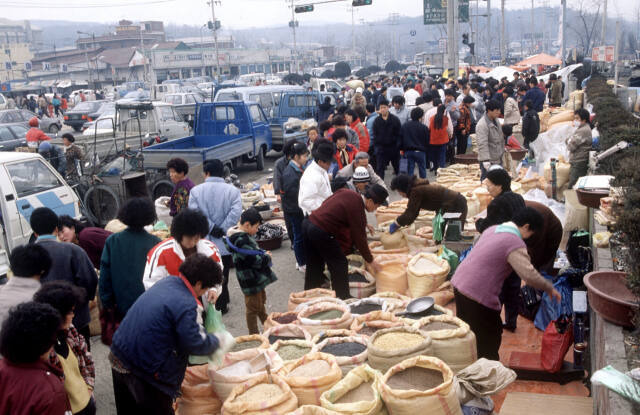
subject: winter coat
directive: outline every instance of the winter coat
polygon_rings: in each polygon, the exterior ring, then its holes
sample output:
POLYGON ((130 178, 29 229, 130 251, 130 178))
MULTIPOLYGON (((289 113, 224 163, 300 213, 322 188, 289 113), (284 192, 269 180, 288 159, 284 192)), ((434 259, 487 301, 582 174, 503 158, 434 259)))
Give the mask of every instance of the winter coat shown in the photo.
POLYGON ((540 129, 540 121, 538 113, 533 109, 528 109, 524 114, 522 120, 522 134, 527 142, 531 142, 535 141, 539 133, 540 129))
POLYGON ((334 107, 330 104, 321 103, 318 107, 317 119, 318 123, 320 123, 328 119, 330 115, 334 113, 334 107))
POLYGON ((413 121, 413 120, 404 124, 401 129, 402 141, 400 149, 406 151, 415 151, 426 152, 429 141, 429 131, 423 123, 419 121, 413 121))
POLYGON ((408 106, 403 106, 399 109, 394 108, 393 106, 389 108, 389 110, 390 114, 395 115, 399 120, 402 126, 403 125, 410 119, 410 113, 407 107, 408 106))
POLYGON ((399 118, 389 112, 387 119, 385 120, 381 115, 377 117, 374 122, 373 128, 375 139, 375 145, 377 150, 393 148, 394 149, 400 145, 401 135, 401 124, 399 118))
POLYGON ((273 177, 273 183, 274 193, 276 196, 282 194, 282 175, 285 169, 289 163, 288 157, 284 155, 277 159, 275 163, 273 177))
POLYGON ((358 138, 359 145, 358 149, 359 151, 368 152, 370 144, 370 138, 369 133, 365 125, 357 118, 349 127, 357 134, 358 138))
POLYGON ((549 96, 549 101, 550 105, 556 106, 560 106, 562 104, 563 92, 563 85, 562 81, 558 79, 552 82, 550 91, 549 96))
POLYGON ((218 338, 211 334, 206 334, 198 316, 199 304, 185 281, 178 277, 170 276, 159 281, 141 296, 129 310, 114 335, 110 351, 129 371, 163 392, 173 397, 177 396, 186 371, 189 355, 207 356, 213 353, 219 346, 218 338))
POLYGON ((509 191, 504 191, 489 203, 487 207, 487 217, 476 220, 476 228, 479 233, 494 225, 498 225, 512 220, 516 212, 525 208, 525 203, 523 198, 521 195, 508 190, 509 191))
MULTIPOLYGON (((386 185, 382 179, 376 174, 372 166, 369 163, 366 167, 367 171, 369 174, 371 184, 378 184, 387 189, 386 185)), ((353 162, 339 170, 337 174, 338 177, 343 177, 347 179, 351 179, 354 173, 355 166, 353 162)))
POLYGON ((545 93, 540 89, 535 87, 528 90, 523 98, 523 102, 530 100, 532 101, 533 107, 537 112, 541 112, 543 109, 545 98, 545 93))
POLYGON ((315 210, 321 206, 324 201, 332 194, 329 176, 327 172, 314 161, 306 167, 300 181, 300 186, 298 198, 298 203, 304 214, 310 214, 315 210))
POLYGON ((486 114, 479 121, 476 127, 476 132, 478 152, 478 161, 481 162, 489 161, 495 164, 501 164, 502 156, 504 152, 504 140, 502 132, 496 120, 490 120, 486 114))
POLYGON ((570 163, 584 161, 588 160, 590 152, 592 148, 592 132, 588 123, 586 123, 577 129, 573 135, 566 140, 567 147, 569 151, 569 159, 570 163))
POLYGON ((300 180, 303 174, 303 171, 292 159, 282 173, 282 208, 284 213, 303 215, 298 203, 298 198, 300 186, 300 180))
POLYGON ((254 295, 264 290, 266 286, 276 281, 277 277, 271 268, 272 263, 271 258, 264 250, 260 249, 253 237, 245 232, 239 232, 232 235, 225 241, 229 250, 232 254, 237 278, 241 289, 244 295, 254 295))
POLYGON ((441 128, 436 128, 435 123, 435 116, 430 119, 429 129, 430 141, 430 145, 439 145, 448 144, 450 136, 449 131, 449 117, 445 114, 443 116, 443 120, 441 128))
POLYGON ((336 160, 338 170, 339 170, 352 163, 358 151, 356 148, 348 144, 347 143, 345 150, 344 150, 347 154, 348 163, 344 163, 342 162, 341 151, 337 149, 337 150, 334 156, 335 162, 336 160))
POLYGON ((504 123, 510 125, 518 124, 520 120, 520 114, 517 102, 513 97, 508 97, 504 104, 504 123))

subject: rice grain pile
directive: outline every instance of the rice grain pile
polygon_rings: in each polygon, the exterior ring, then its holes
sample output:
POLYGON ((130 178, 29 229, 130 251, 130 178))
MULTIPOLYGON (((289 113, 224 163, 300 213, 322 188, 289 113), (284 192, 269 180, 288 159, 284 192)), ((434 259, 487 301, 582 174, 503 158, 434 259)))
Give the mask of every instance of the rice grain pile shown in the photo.
POLYGON ((351 390, 337 400, 336 399, 335 404, 344 404, 364 401, 368 402, 374 400, 374 395, 372 386, 373 382, 372 381, 368 382, 363 382, 357 387, 351 390))
POLYGON ((249 341, 238 343, 236 343, 230 351, 231 352, 237 352, 250 349, 259 347, 262 343, 262 342, 255 340, 251 340, 253 341, 249 341))
POLYGON ((342 317, 343 313, 341 310, 333 309, 329 309, 331 310, 327 310, 312 314, 312 315, 307 316, 308 319, 315 320, 333 320, 342 317))
POLYGON ((235 398, 235 402, 257 402, 269 400, 274 398, 282 394, 282 390, 279 386, 275 384, 261 383, 250 388, 246 391, 240 395, 235 398))
POLYGON ((285 344, 287 345, 280 346, 277 350, 277 352, 284 361, 295 360, 300 358, 311 351, 311 347, 306 347, 293 344, 285 344))
POLYGON ((317 377, 325 375, 332 367, 324 360, 318 359, 305 364, 299 366, 292 371, 287 375, 290 377, 317 377))
POLYGON ((412 389, 414 390, 425 391, 436 387, 444 382, 444 377, 440 371, 415 366, 395 374, 388 379, 386 383, 389 387, 393 389, 408 390, 412 389))
POLYGON ((390 351, 400 349, 412 348, 424 342, 425 338, 418 334, 399 331, 401 332, 396 332, 386 333, 377 338, 374 345, 381 350, 386 351, 390 351))

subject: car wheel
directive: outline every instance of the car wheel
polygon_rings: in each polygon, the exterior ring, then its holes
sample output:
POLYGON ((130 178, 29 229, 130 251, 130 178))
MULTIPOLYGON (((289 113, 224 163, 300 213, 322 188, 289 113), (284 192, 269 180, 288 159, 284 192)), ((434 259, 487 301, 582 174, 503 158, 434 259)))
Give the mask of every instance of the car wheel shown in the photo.
POLYGON ((260 171, 264 170, 265 164, 265 152, 263 147, 259 147, 261 148, 258 150, 258 154, 256 157, 256 167, 258 171, 260 171))
POLYGON ((49 130, 48 128, 50 134, 56 134, 58 133, 60 129, 56 124, 52 124, 51 126, 50 124, 49 130))
POLYGON ((167 180, 161 180, 153 185, 152 194, 154 201, 160 197, 165 196, 170 196, 173 192, 175 186, 171 181, 167 180))
POLYGON ((90 188, 85 195, 84 200, 84 204, 87 210, 87 213, 92 222, 100 226, 105 226, 108 222, 116 217, 120 206, 118 196, 108 187, 104 185, 97 185, 90 188))

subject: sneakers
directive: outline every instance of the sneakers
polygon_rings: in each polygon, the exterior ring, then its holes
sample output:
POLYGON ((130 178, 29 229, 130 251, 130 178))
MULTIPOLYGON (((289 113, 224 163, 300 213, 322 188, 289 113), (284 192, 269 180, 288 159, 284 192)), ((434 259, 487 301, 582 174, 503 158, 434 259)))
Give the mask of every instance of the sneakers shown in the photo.
POLYGON ((306 265, 301 265, 301 266, 297 264, 296 265, 296 269, 301 272, 304 273, 306 272, 306 265))

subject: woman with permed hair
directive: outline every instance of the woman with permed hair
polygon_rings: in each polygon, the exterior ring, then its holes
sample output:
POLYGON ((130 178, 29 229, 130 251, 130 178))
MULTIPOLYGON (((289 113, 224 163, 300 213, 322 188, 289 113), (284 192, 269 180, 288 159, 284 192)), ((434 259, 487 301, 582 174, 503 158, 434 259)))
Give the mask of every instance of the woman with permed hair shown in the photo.
POLYGON ((126 229, 110 236, 106 241, 100 263, 100 273, 99 288, 100 298, 104 309, 115 313, 116 320, 120 321, 137 298, 145 291, 142 280, 145 267, 146 254, 161 240, 159 238, 146 232, 144 227, 153 224, 156 219, 154 203, 149 198, 132 198, 125 203, 118 214, 118 219, 126 225, 126 229))

